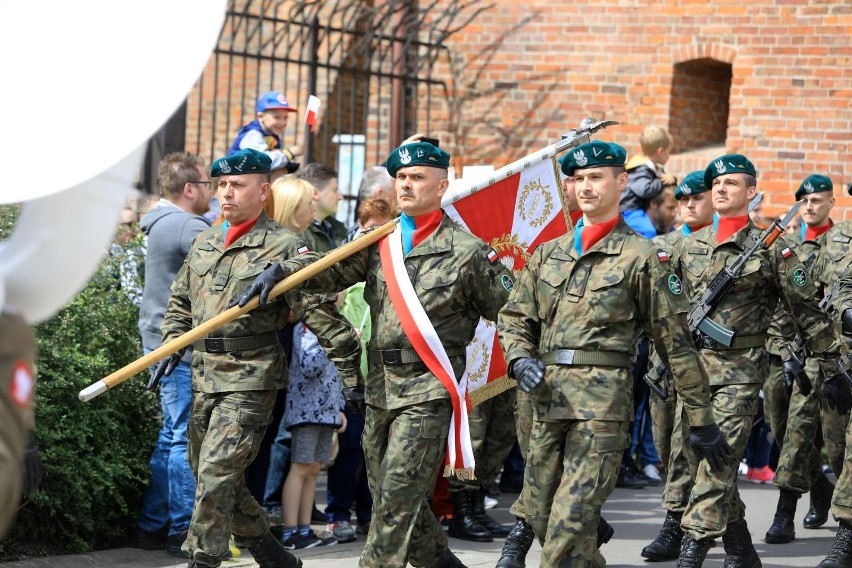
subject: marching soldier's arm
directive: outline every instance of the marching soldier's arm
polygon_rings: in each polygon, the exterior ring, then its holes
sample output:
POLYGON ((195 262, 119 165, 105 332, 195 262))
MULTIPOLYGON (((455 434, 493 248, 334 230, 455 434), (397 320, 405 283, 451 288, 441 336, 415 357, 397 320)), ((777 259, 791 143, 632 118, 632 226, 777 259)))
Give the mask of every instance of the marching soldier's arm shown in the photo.
POLYGON ((499 312, 497 319, 499 341, 504 352, 506 363, 510 363, 516 359, 537 356, 541 325, 538 302, 536 296, 537 264, 540 260, 540 246, 514 281, 514 285, 506 303, 499 312))
POLYGON ((662 359, 668 362, 677 393, 682 398, 691 428, 714 424, 710 400, 709 379, 695 349, 692 336, 687 324, 688 301, 682 282, 670 263, 661 263, 657 256, 657 249, 652 248, 638 274, 637 297, 641 324, 652 339, 662 359))
POLYGON ((178 272, 172 285, 171 292, 161 326, 161 330, 164 344, 192 329, 193 325, 191 306, 189 295, 189 256, 178 272))
POLYGON ((837 374, 837 359, 840 353, 841 345, 836 328, 829 315, 819 309, 820 292, 811 275, 793 251, 780 244, 772 247, 770 251, 774 276, 773 280, 784 307, 792 317, 796 325, 804 334, 808 348, 818 358, 826 376, 831 377, 837 374))
POLYGON ((309 294, 296 290, 286 292, 287 301, 299 318, 318 338, 319 342, 339 372, 344 387, 351 387, 359 383, 361 345, 353 327, 338 311, 335 304, 336 296, 309 294))

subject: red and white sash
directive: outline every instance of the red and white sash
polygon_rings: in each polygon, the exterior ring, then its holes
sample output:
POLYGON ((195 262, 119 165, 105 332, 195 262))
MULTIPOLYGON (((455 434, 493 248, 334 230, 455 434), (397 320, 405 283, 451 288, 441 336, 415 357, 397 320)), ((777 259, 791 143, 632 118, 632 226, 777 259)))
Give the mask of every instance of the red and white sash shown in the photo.
POLYGON ((453 410, 447 442, 447 451, 443 476, 455 475, 460 479, 475 479, 474 472, 475 465, 469 430, 468 417, 471 405, 467 392, 467 374, 457 381, 448 356, 414 289, 404 265, 401 231, 398 226, 390 235, 380 241, 379 246, 382 268, 391 301, 398 315, 404 332, 415 350, 427 367, 440 381, 450 395, 453 410))

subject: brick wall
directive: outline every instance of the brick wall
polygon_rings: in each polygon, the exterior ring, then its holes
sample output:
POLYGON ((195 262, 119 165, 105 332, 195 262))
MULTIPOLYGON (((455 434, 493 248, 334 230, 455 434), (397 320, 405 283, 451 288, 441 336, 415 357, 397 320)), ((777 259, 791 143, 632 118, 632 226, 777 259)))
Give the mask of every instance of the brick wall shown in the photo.
POLYGON ((711 157, 728 151, 748 154, 760 171, 759 188, 768 191, 764 209, 774 215, 791 204, 793 192, 805 175, 819 171, 833 177, 839 208, 834 217, 852 219, 852 199, 844 195, 852 177, 852 6, 848 0, 661 0, 652 4, 641 0, 578 0, 569 4, 540 0, 496 0, 496 7, 483 13, 448 42, 448 56, 437 65, 447 83, 447 98, 431 107, 432 116, 448 117, 433 133, 454 156, 454 164, 504 164, 552 142, 587 115, 621 121, 622 126, 609 129, 600 137, 617 141, 631 152, 638 151, 638 134, 646 124, 660 124, 677 134, 676 147, 690 151, 673 156, 668 169, 679 176, 704 166, 711 157), (730 71, 729 96, 726 102, 718 85, 730 71), (727 123, 721 118, 727 105, 727 123))

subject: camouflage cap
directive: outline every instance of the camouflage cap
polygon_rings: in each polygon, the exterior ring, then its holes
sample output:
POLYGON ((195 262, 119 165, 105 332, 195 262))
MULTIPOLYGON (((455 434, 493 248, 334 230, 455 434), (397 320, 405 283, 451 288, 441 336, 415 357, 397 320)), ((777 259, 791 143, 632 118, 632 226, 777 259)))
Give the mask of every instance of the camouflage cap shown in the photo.
POLYGON ((450 160, 450 155, 443 150, 427 142, 413 142, 399 147, 390 153, 386 161, 385 165, 389 173, 392 177, 396 177, 397 171, 402 168, 412 166, 421 165, 445 169, 449 168, 450 160))
POLYGON ((737 173, 748 174, 757 178, 757 172, 752 162, 744 156, 740 154, 726 154, 712 161, 704 170, 704 183, 708 188, 712 188, 712 180, 722 175, 737 173))
POLYGON ((571 150, 559 160, 562 173, 573 177, 575 170, 600 167, 611 167, 624 166, 626 159, 626 150, 618 144, 596 140, 577 147, 571 150))
POLYGON ((704 182, 704 171, 694 171, 687 175, 676 189, 674 195, 675 198, 679 200, 687 196, 703 193, 709 190, 708 186, 704 182))
POLYGON ((214 161, 211 167, 210 176, 217 178, 223 175, 237 175, 269 172, 271 168, 271 159, 267 154, 251 148, 246 148, 227 156, 214 161))
POLYGON ((811 194, 821 192, 833 192, 833 185, 829 177, 819 174, 811 174, 801 183, 795 194, 796 201, 800 200, 807 194, 811 194))

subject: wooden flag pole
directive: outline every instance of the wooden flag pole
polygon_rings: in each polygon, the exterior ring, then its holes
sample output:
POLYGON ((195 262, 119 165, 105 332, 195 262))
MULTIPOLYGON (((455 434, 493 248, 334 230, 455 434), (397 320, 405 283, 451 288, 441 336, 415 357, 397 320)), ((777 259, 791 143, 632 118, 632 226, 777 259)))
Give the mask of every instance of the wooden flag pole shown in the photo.
MULTIPOLYGON (((80 391, 79 396, 80 400, 86 402, 144 370, 170 355, 205 337, 223 325, 259 306, 259 297, 253 297, 244 307, 234 306, 208 320, 113 373, 80 391)), ((330 252, 315 262, 292 274, 275 285, 269 295, 269 300, 310 279, 340 261, 376 242, 394 230, 398 221, 394 220, 365 234, 361 237, 350 242, 330 252)))

